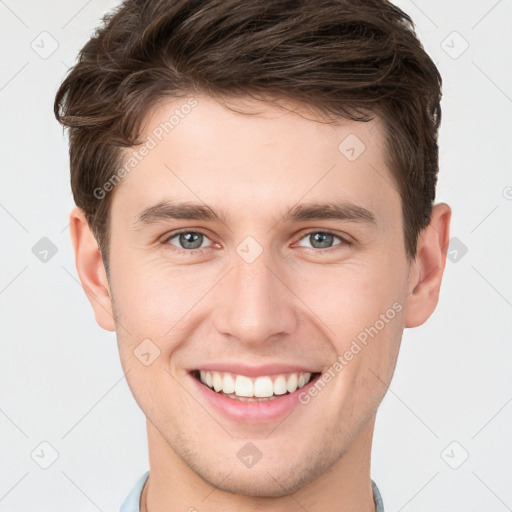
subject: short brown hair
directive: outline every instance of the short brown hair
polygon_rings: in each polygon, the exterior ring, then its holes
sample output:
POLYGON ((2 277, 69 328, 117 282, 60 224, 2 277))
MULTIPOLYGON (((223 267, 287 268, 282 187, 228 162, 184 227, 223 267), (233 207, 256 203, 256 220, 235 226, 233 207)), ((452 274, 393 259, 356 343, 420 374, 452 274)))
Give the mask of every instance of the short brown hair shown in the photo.
POLYGON ((76 205, 83 210, 100 247, 108 273, 110 193, 100 201, 93 192, 109 180, 121 164, 124 148, 139 144, 141 123, 148 111, 161 99, 200 93, 219 98, 282 96, 306 104, 327 115, 365 122, 377 114, 384 122, 387 144, 387 161, 401 196, 405 244, 408 257, 415 258, 418 233, 428 225, 434 200, 438 169, 437 133, 440 121, 441 78, 437 69, 417 38, 411 18, 394 5, 384 0, 127 0, 103 18, 103 23, 80 51, 77 63, 72 67, 57 92, 54 105, 55 117, 69 130, 71 185, 76 205))

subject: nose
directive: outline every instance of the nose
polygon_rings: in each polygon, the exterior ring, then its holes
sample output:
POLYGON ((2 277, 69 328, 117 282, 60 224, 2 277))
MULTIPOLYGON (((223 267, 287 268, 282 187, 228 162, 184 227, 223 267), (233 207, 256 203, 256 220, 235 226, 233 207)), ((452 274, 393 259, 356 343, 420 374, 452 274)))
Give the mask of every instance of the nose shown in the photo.
POLYGON ((260 345, 294 333, 298 326, 297 300, 293 293, 288 287, 289 273, 285 271, 279 271, 279 267, 264 252, 256 260, 250 263, 245 261, 237 254, 233 255, 233 268, 216 289, 214 323, 216 329, 221 335, 234 337, 241 343, 248 345, 260 345))

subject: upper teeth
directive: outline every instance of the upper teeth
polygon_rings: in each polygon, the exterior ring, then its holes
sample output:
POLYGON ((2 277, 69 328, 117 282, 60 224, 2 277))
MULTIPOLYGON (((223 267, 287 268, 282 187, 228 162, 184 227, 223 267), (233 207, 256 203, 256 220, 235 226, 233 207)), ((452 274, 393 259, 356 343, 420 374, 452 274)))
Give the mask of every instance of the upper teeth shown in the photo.
POLYGON ((243 375, 235 375, 230 373, 213 371, 200 371, 200 379, 202 383, 213 389, 217 392, 223 392, 227 394, 234 393, 238 396, 245 397, 270 397, 273 395, 281 395, 294 392, 297 388, 301 388, 309 382, 311 378, 311 372, 301 373, 292 373, 286 376, 281 374, 277 376, 261 376, 254 379, 243 375))

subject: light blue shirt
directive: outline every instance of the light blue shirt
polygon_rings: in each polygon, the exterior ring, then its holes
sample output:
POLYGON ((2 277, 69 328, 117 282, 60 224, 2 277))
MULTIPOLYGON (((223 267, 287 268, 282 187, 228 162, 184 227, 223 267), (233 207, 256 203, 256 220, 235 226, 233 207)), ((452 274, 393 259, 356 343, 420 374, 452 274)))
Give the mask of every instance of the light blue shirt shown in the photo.
MULTIPOLYGON (((139 478, 139 479, 123 503, 120 509, 120 512, 140 512, 140 499, 143 487, 149 475, 149 470, 139 478)), ((372 479, 372 484, 373 496, 375 504, 375 512, 384 512, 383 504, 381 496, 377 486, 372 479)))

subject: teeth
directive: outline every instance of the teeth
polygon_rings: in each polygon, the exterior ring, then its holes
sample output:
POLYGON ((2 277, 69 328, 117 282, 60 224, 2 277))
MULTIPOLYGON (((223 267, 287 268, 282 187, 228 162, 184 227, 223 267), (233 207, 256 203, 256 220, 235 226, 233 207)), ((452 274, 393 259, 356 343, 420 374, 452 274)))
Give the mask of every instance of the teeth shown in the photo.
POLYGON ((244 399, 260 398, 265 399, 275 399, 277 395, 283 395, 287 393, 292 393, 298 389, 303 387, 311 380, 311 372, 289 374, 288 376, 280 375, 274 377, 268 376, 261 376, 254 379, 241 375, 234 375, 229 373, 212 371, 200 371, 200 381, 217 392, 221 392, 232 397, 240 397, 244 399))
POLYGON ((252 382, 250 378, 244 376, 238 375, 235 382, 235 391, 234 391, 237 396, 248 397, 254 397, 254 387, 252 382))
POLYGON ((258 377, 254 384, 254 397, 271 397, 274 393, 274 388, 273 383, 270 377, 258 377))
POLYGON ((223 380, 223 387, 222 391, 225 393, 234 393, 235 391, 235 381, 231 375, 229 374, 225 374, 223 380))
POLYGON ((287 391, 291 393, 295 391, 297 388, 298 378, 297 374, 294 373, 288 377, 287 384, 287 391))
POLYGON ((275 379, 274 384, 274 390, 273 390, 275 395, 281 395, 286 393, 287 391, 287 381, 286 379, 282 374, 275 379))
POLYGON ((218 372, 214 372, 213 375, 213 387, 216 392, 219 392, 223 387, 223 379, 219 373, 218 372))

